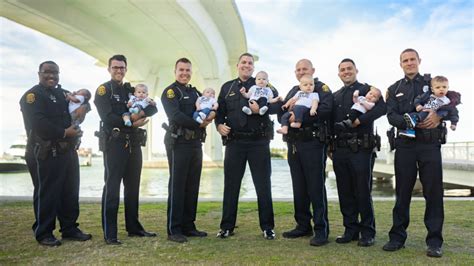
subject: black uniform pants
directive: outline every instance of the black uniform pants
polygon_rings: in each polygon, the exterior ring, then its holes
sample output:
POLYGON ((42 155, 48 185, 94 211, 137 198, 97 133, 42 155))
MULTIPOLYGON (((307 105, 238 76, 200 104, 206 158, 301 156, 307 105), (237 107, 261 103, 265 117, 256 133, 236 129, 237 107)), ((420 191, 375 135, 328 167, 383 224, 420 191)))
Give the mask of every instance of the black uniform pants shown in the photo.
POLYGON ((343 224, 345 228, 345 234, 354 235, 361 233, 361 238, 371 238, 375 237, 375 219, 371 193, 372 187, 372 180, 373 154, 372 150, 360 150, 357 152, 353 152, 347 148, 341 148, 337 147, 333 155, 333 166, 336 176, 340 208, 343 218, 343 224))
POLYGON ((389 233, 390 240, 405 243, 407 236, 406 230, 408 227, 410 218, 409 214, 412 191, 416 181, 418 170, 423 189, 423 193, 426 203, 424 218, 424 222, 428 232, 426 239, 426 245, 433 247, 441 247, 443 242, 442 229, 444 218, 442 164, 440 144, 432 143, 423 143, 412 140, 396 139, 395 165, 396 185, 396 202, 393 211, 393 225, 389 233))
POLYGON ((79 165, 77 151, 71 150, 62 154, 57 154, 54 158, 51 154, 44 160, 38 158, 38 146, 32 150, 26 153, 26 161, 32 180, 34 186, 33 203, 35 217, 35 221, 32 227, 36 239, 39 241, 47 237, 53 236, 57 217, 59 221, 62 234, 74 233, 78 228, 77 220, 79 215, 79 165))
POLYGON ((167 229, 168 235, 176 234, 180 234, 191 231, 196 229, 195 223, 198 199, 200 181, 202 166, 202 146, 199 140, 195 140, 190 143, 176 143, 173 147, 167 146, 167 153, 170 172, 170 177, 168 187, 167 229))
POLYGON ((294 206, 295 213, 294 216, 297 224, 296 228, 302 231, 311 231, 311 219, 313 219, 315 236, 319 239, 327 239, 329 234, 329 228, 327 204, 327 198, 325 184, 326 146, 317 140, 303 142, 299 141, 292 143, 288 143, 288 162, 290 169, 293 188, 294 206), (310 209, 310 203, 312 207, 312 215, 310 209))
POLYGON ((238 200, 243 176, 245 172, 247 161, 249 165, 257 196, 260 227, 263 230, 274 228, 274 217, 271 192, 271 164, 269 144, 268 140, 251 141, 245 140, 233 140, 226 144, 224 163, 224 184, 223 213, 220 228, 224 230, 232 230, 235 228, 238 205, 238 200))
POLYGON ((126 231, 132 233, 139 231, 144 230, 139 221, 139 193, 142 162, 142 153, 140 145, 134 142, 127 143, 124 139, 111 139, 107 144, 106 150, 104 153, 104 164, 105 170, 104 175, 105 183, 102 196, 102 225, 105 239, 113 239, 117 238, 117 216, 120 200, 120 185, 123 178, 124 194, 125 218, 126 231))

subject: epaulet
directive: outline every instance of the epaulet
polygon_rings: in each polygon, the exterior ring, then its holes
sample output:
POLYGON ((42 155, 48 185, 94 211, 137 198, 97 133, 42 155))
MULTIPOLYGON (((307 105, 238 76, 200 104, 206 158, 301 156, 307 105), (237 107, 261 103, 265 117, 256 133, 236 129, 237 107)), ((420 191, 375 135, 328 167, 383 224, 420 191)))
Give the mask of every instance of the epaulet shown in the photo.
POLYGON ((428 73, 423 75, 423 80, 426 82, 424 83, 431 82, 431 75, 432 74, 428 73))

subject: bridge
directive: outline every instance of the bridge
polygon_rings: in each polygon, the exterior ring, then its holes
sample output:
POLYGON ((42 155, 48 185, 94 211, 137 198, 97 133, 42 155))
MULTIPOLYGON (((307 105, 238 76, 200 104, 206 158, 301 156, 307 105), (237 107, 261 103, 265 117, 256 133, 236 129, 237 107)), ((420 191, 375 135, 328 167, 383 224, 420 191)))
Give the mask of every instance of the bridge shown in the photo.
MULTIPOLYGON (((443 173, 443 181, 445 189, 470 189, 472 194, 474 194, 474 142, 453 142, 442 145, 443 173)), ((391 180, 394 176, 394 152, 390 152, 388 147, 384 146, 377 154, 377 158, 374 167, 373 175, 374 179, 381 181, 391 180)), ((326 171, 333 171, 332 165, 332 161, 328 159, 328 163, 326 171)), ((414 189, 422 189, 418 179, 414 189)))
MULTIPOLYGON (((163 89, 174 81, 174 64, 177 58, 188 57, 193 63, 193 76, 191 83, 201 90, 208 86, 217 89, 226 81, 236 76, 236 65, 238 56, 247 50, 246 38, 242 22, 234 0, 211 1, 207 0, 173 0, 153 1, 131 0, 97 1, 93 0, 1 0, 0 5, 0 15, 6 18, 62 41, 88 54, 97 59, 97 65, 106 67, 110 57, 114 54, 123 54, 127 56, 130 68, 126 76, 132 84, 145 82, 150 89, 150 96, 156 98, 160 96, 163 89)), ((208 130, 208 137, 204 149, 207 156, 217 161, 222 160, 222 149, 220 138, 215 130, 208 130)), ((153 126, 148 124, 149 138, 147 147, 152 147, 151 140, 153 126)), ((152 153, 151 148, 144 150, 144 158, 149 159, 152 153)))

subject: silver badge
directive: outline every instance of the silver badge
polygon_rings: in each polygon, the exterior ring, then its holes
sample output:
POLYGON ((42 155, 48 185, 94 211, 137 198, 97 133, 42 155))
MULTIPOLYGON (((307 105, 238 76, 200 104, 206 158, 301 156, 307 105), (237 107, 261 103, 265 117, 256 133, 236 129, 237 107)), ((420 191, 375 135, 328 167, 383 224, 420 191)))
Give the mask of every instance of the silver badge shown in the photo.
POLYGON ((428 85, 424 85, 422 90, 424 91, 422 92, 427 92, 429 89, 428 85))

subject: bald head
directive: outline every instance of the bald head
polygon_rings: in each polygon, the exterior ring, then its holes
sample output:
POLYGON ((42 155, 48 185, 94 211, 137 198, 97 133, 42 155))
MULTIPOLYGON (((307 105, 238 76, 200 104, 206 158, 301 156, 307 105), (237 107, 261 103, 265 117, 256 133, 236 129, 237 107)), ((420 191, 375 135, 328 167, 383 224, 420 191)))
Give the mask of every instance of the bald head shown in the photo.
POLYGON ((296 63, 295 70, 295 74, 298 81, 300 81, 301 77, 305 75, 308 75, 313 76, 315 70, 311 61, 307 59, 301 59, 296 63))

